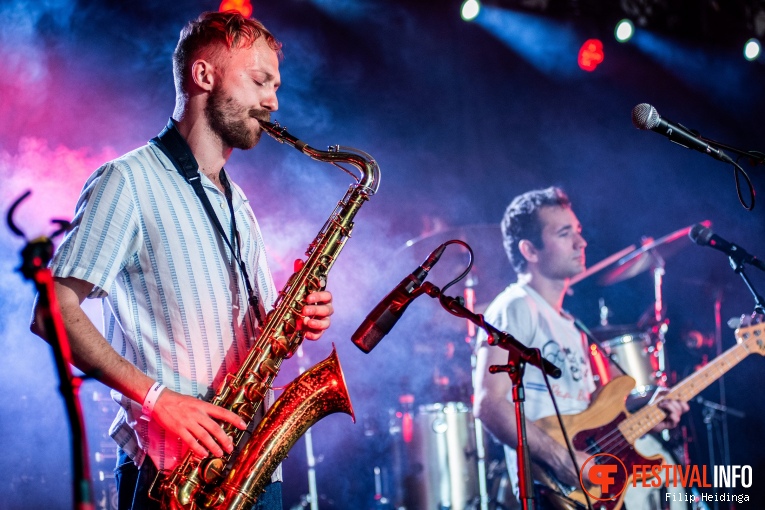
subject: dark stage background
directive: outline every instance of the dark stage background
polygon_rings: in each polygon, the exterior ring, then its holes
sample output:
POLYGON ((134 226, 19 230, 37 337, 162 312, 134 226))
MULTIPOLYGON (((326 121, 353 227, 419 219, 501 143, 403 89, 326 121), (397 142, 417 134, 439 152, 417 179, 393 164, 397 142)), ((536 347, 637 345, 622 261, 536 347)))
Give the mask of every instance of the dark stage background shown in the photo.
MULTIPOLYGON (((357 424, 340 415, 327 418, 313 429, 321 508, 373 509, 373 467, 383 466, 391 450, 390 418, 403 394, 414 395, 415 405, 468 399, 470 362, 464 322, 445 313, 432 299, 417 300, 390 335, 369 356, 359 352, 348 338, 373 305, 456 228, 475 248, 478 302, 485 305, 512 278, 496 228, 510 198, 531 188, 561 185, 569 192, 588 241, 588 262, 594 263, 646 236, 656 238, 703 220, 712 220, 714 231, 758 254, 765 254, 765 203, 747 213, 736 198, 733 168, 631 126, 630 109, 646 101, 661 114, 739 148, 765 150, 764 61, 746 62, 740 51, 747 31, 710 11, 709 2, 681 2, 688 19, 704 21, 705 31, 680 30, 673 36, 662 23, 623 45, 614 40, 611 2, 580 2, 579 15, 568 10, 548 15, 497 7, 485 9, 474 23, 463 22, 456 1, 286 0, 255 3, 254 12, 285 44, 278 119, 296 135, 319 149, 335 143, 361 148, 375 156, 384 173, 379 193, 359 212, 355 233, 333 270, 329 284, 337 307, 332 330, 319 342, 305 346, 312 363, 324 358, 336 343, 356 410, 357 424), (590 36, 604 40, 605 60, 593 73, 576 67, 578 47, 590 36), (421 237, 421 241, 407 249, 405 241, 421 237)), ((35 191, 16 220, 33 236, 50 231, 49 218, 70 218, 83 181, 103 162, 143 144, 163 127, 174 106, 170 57, 183 22, 219 5, 211 1, 141 2, 49 0, 45 2, 7 1, 0 4, 0 204, 4 210, 25 188, 35 191)), ((69 433, 48 346, 27 331, 34 292, 15 270, 21 245, 5 228, 0 229, 0 402, 0 445, 0 508, 69 508, 71 503, 69 433)), ((349 182, 345 175, 266 138, 252 152, 236 152, 227 167, 248 194, 266 236, 277 285, 282 286, 293 263, 317 233, 349 182)), ((680 380, 702 361, 702 352, 687 350, 683 339, 690 330, 713 335, 715 298, 720 298, 722 321, 753 310, 753 300, 722 254, 681 240, 674 245, 681 250, 666 260, 665 298, 670 325, 665 349, 672 376, 680 380)), ((746 359, 725 378, 729 405, 746 413, 746 419, 729 418, 731 463, 752 465, 756 484, 747 491, 756 509, 765 505, 765 451, 757 434, 765 427, 765 397, 762 390, 764 359, 746 359)), ((613 324, 634 324, 653 303, 652 277, 645 272, 621 283, 602 287, 598 274, 579 283, 565 305, 591 327, 597 325, 599 297, 611 308, 613 324)), ((307 491, 304 445, 301 440, 285 463, 285 509, 294 506, 307 491)), ((110 402, 86 403, 92 451, 113 452, 112 445, 97 438, 111 419, 110 402)), ((683 422, 692 438, 689 451, 693 463, 707 463, 706 438, 698 404, 683 422)), ((454 249, 432 273, 431 280, 441 286, 459 272, 466 256, 454 249)), ((763 168, 744 163, 758 192, 764 190, 763 168)), ((295 360, 286 362, 279 381, 294 379, 299 369, 295 360)), ((91 380, 83 385, 83 401, 105 389, 91 380)), ((734 345, 733 332, 723 327, 723 348, 734 345)), ((765 278, 750 270, 755 285, 765 292, 765 278)), ((701 394, 711 400, 719 399, 717 384, 701 394)))

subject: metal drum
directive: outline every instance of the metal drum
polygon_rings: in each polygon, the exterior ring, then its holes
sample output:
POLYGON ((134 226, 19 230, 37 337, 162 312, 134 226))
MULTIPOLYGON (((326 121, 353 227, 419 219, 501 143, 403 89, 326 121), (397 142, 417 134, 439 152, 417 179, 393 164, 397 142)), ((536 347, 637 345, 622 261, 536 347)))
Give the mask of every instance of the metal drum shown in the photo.
POLYGON ((412 439, 407 445, 410 477, 407 487, 406 508, 414 510, 460 510, 474 508, 479 495, 473 414, 464 403, 452 402, 444 404, 439 403, 420 406, 414 424, 412 439))
MULTIPOLYGON (((601 345, 604 351, 612 358, 636 381, 636 386, 630 396, 642 397, 652 392, 659 387, 665 387, 666 380, 663 345, 661 341, 654 341, 650 333, 635 330, 633 331, 624 331, 613 337, 601 341, 601 345)), ((609 363, 608 358, 604 362, 609 363)))

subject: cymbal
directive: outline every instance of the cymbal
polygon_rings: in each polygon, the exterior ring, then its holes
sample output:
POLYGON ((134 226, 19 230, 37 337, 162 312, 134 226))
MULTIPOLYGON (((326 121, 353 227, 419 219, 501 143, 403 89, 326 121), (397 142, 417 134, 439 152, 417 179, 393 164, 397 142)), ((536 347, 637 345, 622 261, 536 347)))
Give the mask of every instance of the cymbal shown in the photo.
MULTIPOLYGON (((658 239, 646 238, 640 247, 618 260, 615 267, 607 272, 600 280, 599 284, 607 286, 629 279, 648 270, 663 266, 666 259, 672 256, 691 243, 688 234, 694 225, 691 225, 672 232, 658 239)), ((712 225, 708 219, 700 223, 708 228, 712 225)))
POLYGON ((569 281, 569 286, 572 286, 607 267, 633 252, 637 247, 633 244, 609 256, 597 263, 589 267, 584 271, 572 277, 569 281))
POLYGON ((647 329, 636 324, 610 324, 603 326, 601 325, 591 328, 592 335, 599 341, 605 341, 617 338, 628 334, 637 335, 647 332, 647 329))

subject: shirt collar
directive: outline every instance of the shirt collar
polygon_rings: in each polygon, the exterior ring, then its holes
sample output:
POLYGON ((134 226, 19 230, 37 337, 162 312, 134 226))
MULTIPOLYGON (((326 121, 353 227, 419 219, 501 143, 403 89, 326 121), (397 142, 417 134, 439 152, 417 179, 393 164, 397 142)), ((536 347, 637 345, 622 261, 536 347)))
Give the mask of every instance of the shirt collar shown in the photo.
MULTIPOLYGON (((187 142, 180 133, 175 120, 171 117, 162 131, 156 138, 152 139, 152 143, 160 148, 162 152, 166 155, 176 170, 187 179, 198 175, 203 186, 221 195, 225 195, 208 177, 199 171, 199 165, 187 142)), ((241 191, 226 174, 232 189, 232 203, 236 212, 245 201, 241 191)), ((225 168, 220 170, 225 174, 225 168)))

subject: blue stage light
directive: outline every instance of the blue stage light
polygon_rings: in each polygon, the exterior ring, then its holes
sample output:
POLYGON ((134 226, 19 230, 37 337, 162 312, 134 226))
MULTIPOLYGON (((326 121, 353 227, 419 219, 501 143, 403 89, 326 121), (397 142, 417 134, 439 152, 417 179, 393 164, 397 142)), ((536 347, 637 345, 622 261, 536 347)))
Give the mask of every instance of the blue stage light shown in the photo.
POLYGON ((491 5, 484 5, 475 22, 481 26, 545 75, 559 79, 568 79, 582 76, 576 57, 581 46, 583 37, 570 22, 545 16, 495 7, 491 5))

